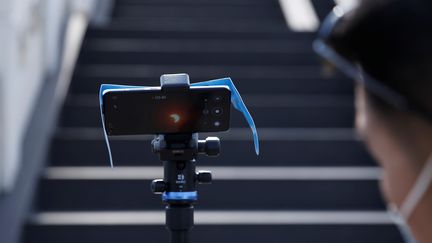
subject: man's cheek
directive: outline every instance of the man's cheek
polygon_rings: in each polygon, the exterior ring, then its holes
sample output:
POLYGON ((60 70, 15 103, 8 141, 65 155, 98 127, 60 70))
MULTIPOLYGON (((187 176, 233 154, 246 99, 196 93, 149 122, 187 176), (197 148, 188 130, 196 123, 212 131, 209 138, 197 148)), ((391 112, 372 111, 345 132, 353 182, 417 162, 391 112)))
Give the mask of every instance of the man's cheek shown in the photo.
POLYGON ((362 140, 366 140, 367 126, 366 118, 363 112, 357 110, 356 113, 355 122, 355 126, 357 134, 360 138, 362 140))
POLYGON ((366 113, 364 88, 363 87, 358 85, 355 89, 355 125, 356 131, 358 135, 362 140, 366 140, 367 124, 367 120, 366 113))

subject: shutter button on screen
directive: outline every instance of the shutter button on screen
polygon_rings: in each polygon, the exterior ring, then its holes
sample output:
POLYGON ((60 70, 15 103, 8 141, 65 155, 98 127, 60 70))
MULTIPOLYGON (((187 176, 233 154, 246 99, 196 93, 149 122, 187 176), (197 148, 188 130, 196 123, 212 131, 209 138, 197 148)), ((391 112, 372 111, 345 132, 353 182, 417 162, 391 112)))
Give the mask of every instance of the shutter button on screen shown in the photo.
POLYGON ((218 116, 222 114, 223 113, 223 109, 219 107, 214 108, 212 110, 212 114, 218 116))

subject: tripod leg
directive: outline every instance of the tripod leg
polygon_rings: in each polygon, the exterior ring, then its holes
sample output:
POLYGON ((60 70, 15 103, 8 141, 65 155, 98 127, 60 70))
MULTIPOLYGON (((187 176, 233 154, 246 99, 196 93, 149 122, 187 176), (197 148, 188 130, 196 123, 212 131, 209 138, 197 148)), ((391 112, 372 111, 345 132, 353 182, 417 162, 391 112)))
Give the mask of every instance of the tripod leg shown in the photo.
POLYGON ((166 223, 167 227, 170 232, 170 243, 188 243, 188 236, 193 226, 193 214, 194 210, 192 204, 176 205, 172 205, 168 204, 166 207, 166 223))
POLYGON ((189 232, 187 231, 171 231, 170 236, 170 242, 173 243, 188 243, 189 241, 188 236, 189 232))

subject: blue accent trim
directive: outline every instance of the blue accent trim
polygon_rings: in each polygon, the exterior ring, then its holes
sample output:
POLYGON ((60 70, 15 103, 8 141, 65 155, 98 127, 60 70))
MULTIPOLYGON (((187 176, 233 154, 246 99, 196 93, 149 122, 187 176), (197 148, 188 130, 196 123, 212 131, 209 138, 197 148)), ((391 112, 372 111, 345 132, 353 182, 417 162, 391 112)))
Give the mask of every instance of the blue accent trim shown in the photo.
POLYGON ((162 200, 165 201, 176 201, 181 200, 192 201, 196 201, 198 196, 197 191, 192 191, 190 192, 164 192, 162 195, 162 200))

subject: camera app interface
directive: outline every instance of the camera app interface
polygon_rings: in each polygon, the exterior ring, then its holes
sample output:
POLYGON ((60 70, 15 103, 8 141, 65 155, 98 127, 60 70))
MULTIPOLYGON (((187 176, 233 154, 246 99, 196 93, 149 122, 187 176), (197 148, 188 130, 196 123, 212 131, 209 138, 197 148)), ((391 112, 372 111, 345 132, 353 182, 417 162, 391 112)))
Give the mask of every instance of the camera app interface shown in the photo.
POLYGON ((230 102, 230 91, 225 88, 200 87, 199 89, 191 89, 187 92, 164 92, 160 90, 130 91, 123 91, 109 92, 104 95, 104 105, 105 125, 108 135, 127 135, 142 134, 175 133, 214 132, 228 130, 229 126, 230 102))

